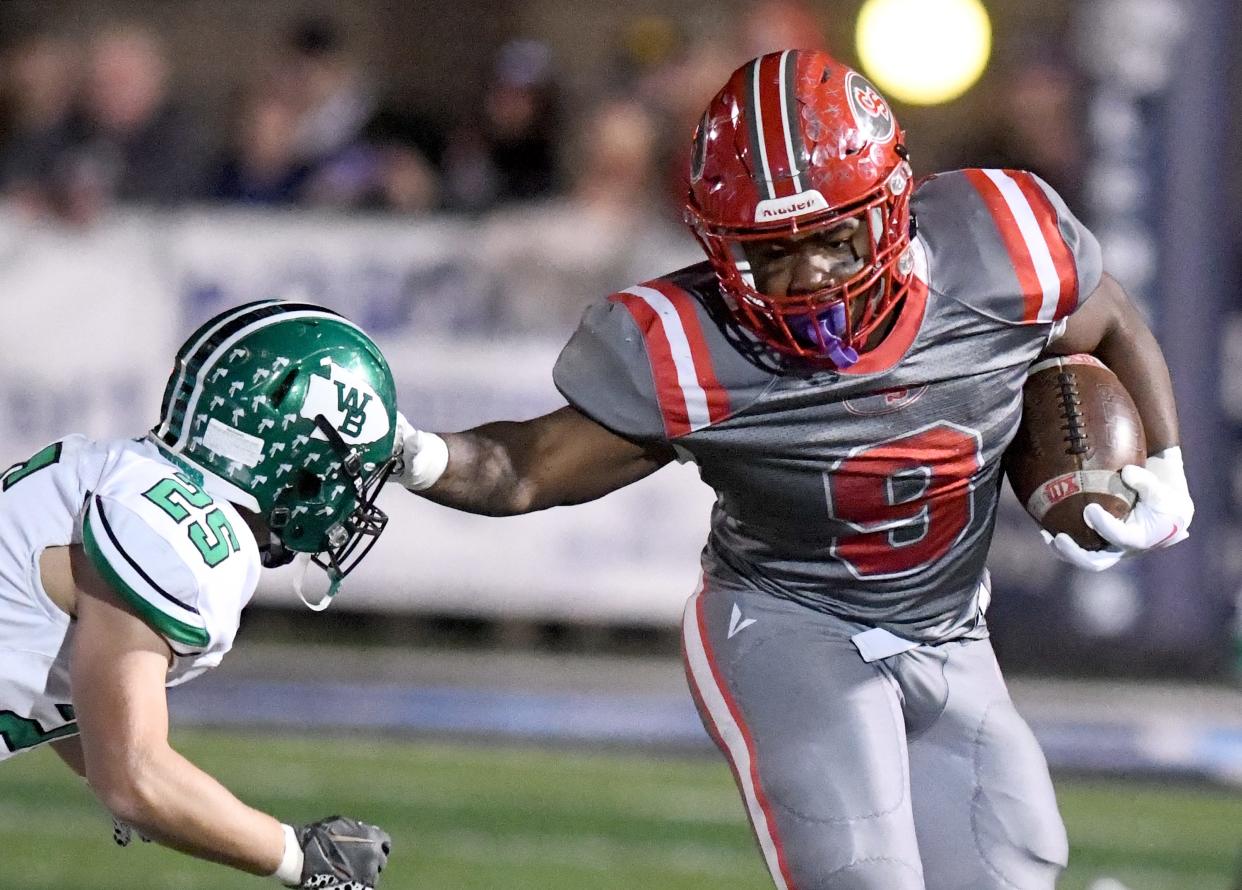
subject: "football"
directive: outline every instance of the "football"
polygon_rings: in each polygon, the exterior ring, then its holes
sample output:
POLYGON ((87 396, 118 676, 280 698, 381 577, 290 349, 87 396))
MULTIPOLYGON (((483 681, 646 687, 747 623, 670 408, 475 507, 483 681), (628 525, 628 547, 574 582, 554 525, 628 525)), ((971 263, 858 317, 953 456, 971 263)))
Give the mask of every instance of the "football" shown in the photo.
POLYGON ((1095 357, 1082 354, 1044 359, 1032 367, 1023 391, 1023 414, 1017 434, 1004 456, 1005 469, 1013 490, 1030 515, 1050 534, 1065 532, 1086 549, 1102 549, 1108 544, 1086 525, 1081 514, 1088 503, 1098 503, 1115 516, 1124 517, 1134 505, 1134 493, 1123 484, 1118 471, 1127 464, 1144 465, 1146 453, 1145 433, 1134 401, 1114 373, 1095 357))

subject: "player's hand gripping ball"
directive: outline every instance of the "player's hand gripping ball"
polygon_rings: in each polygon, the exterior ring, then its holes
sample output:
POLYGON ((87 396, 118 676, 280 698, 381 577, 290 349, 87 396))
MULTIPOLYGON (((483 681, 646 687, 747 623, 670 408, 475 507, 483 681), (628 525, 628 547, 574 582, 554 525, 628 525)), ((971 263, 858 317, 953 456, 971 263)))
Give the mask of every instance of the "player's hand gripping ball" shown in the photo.
POLYGON ((1023 392, 1023 415, 1019 429, 1005 456, 1006 471, 1016 496, 1042 528, 1044 537, 1059 557, 1083 568, 1102 571, 1123 556, 1118 547, 1098 533, 1096 519, 1103 515, 1118 523, 1131 514, 1140 491, 1130 484, 1122 472, 1145 474, 1146 444, 1142 423, 1133 400, 1115 375, 1105 365, 1087 354, 1041 360, 1032 369, 1023 392))
POLYGON ((1005 466, 1015 494, 1034 519, 1053 536, 1065 533, 1084 549, 1099 550, 1109 546, 1084 519, 1084 507, 1094 504, 1111 516, 1124 518, 1135 504, 1135 492, 1125 484, 1120 472, 1127 465, 1143 466, 1146 456, 1146 442, 1142 423, 1132 398, 1114 374, 1098 360, 1086 354, 1042 360, 1032 368, 1023 392, 1023 413, 1019 429, 1005 456, 1005 466))
POLYGON ((1041 535, 1057 556, 1081 569, 1096 571, 1107 569, 1124 557, 1173 545, 1186 538, 1195 511, 1183 469, 1180 447, 1172 447, 1144 459, 1146 444, 1141 421, 1134 403, 1115 375, 1091 356, 1077 355, 1043 361, 1033 367, 1024 392, 1024 413, 1019 432, 1006 454, 1006 466, 1013 489, 1029 512, 1043 527, 1041 535))
POLYGON ((1148 458, 1145 467, 1127 466, 1121 470, 1122 479, 1137 495, 1137 502, 1125 519, 1118 519, 1097 504, 1089 504, 1084 510, 1084 518, 1087 524, 1107 541, 1109 546, 1100 550, 1085 550, 1064 533, 1053 536, 1046 531, 1040 533, 1058 556, 1080 568, 1095 571, 1107 569, 1124 557, 1173 545, 1187 538, 1194 511, 1183 469, 1180 448, 1172 447, 1148 458))

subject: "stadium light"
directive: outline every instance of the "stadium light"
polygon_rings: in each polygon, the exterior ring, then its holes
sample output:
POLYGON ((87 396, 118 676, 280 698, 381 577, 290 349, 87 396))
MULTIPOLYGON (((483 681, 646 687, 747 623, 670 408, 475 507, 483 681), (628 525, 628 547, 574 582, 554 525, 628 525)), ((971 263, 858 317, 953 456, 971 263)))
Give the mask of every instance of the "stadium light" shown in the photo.
POLYGON ((962 95, 978 80, 987 65, 991 48, 991 23, 981 0, 867 0, 860 11, 856 29, 856 45, 864 70, 881 90, 892 98, 909 104, 932 105, 947 102, 962 95))

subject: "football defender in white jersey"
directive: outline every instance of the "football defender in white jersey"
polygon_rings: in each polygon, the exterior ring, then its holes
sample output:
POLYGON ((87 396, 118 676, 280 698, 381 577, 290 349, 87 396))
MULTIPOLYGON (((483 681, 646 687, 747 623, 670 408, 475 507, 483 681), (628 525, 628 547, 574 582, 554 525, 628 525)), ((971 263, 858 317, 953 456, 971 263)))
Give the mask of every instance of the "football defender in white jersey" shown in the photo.
POLYGON ((182 683, 217 665, 230 648, 262 567, 281 565, 298 558, 319 565, 328 575, 328 597, 383 530, 386 518, 373 501, 393 465, 395 391, 389 367, 375 344, 352 323, 316 305, 269 300, 232 309, 205 323, 180 349, 164 396, 160 424, 143 438, 96 441, 75 434, 49 445, 0 475, 0 760, 49 742, 120 822, 174 849, 299 887, 373 888, 388 856, 389 836, 373 826, 338 817, 296 828, 247 806, 169 746, 165 687, 182 683))

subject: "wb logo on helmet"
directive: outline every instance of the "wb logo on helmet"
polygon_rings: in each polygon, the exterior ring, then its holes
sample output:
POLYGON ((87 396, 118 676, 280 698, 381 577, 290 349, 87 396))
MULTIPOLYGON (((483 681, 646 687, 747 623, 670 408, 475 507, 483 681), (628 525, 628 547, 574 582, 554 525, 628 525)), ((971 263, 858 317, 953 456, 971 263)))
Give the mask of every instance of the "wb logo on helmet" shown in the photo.
POLYGON ((346 382, 334 381, 337 392, 337 409, 345 416, 339 427, 340 432, 345 436, 356 437, 360 435, 366 418, 366 407, 372 398, 372 393, 363 393, 356 387, 346 388, 346 382))
MULTIPOLYGON (((348 444, 357 444, 377 441, 391 433, 390 421, 383 400, 365 377, 337 364, 326 358, 316 373, 310 374, 305 397, 298 415, 312 420, 320 413, 333 425, 348 444)), ((317 430, 313 435, 321 438, 323 433, 317 430)))

